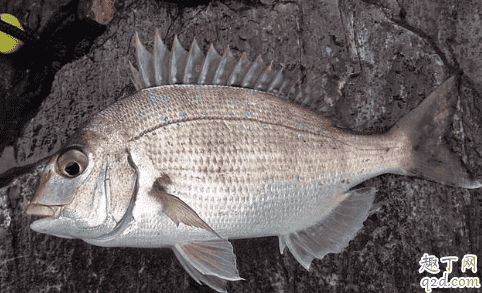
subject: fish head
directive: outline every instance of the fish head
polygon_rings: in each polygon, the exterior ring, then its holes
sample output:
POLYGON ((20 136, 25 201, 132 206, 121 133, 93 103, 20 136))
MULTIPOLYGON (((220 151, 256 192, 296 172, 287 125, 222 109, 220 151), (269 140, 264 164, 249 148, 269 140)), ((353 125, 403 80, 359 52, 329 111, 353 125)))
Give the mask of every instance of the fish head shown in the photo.
POLYGON ((91 135, 82 135, 81 143, 72 143, 54 155, 45 167, 42 174, 39 187, 34 198, 27 209, 27 214, 44 217, 31 224, 31 229, 38 232, 65 238, 71 238, 92 239, 112 232, 125 215, 137 190, 136 186, 137 174, 136 169, 129 163, 128 154, 118 143, 113 145, 107 135, 91 135))

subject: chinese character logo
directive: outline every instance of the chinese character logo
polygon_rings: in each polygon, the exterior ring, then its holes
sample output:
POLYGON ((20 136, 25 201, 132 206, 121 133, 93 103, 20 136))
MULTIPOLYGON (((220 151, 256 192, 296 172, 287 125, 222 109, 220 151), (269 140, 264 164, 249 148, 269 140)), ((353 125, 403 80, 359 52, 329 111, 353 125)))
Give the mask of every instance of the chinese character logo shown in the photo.
POLYGON ((436 274, 440 272, 438 261, 438 258, 433 255, 429 255, 426 253, 424 253, 419 263, 421 267, 419 269, 419 273, 426 271, 432 274, 436 274))
POLYGON ((462 260, 462 264, 461 271, 465 273, 466 268, 467 269, 471 269, 473 273, 476 273, 477 271, 477 256, 473 254, 466 254, 462 260))

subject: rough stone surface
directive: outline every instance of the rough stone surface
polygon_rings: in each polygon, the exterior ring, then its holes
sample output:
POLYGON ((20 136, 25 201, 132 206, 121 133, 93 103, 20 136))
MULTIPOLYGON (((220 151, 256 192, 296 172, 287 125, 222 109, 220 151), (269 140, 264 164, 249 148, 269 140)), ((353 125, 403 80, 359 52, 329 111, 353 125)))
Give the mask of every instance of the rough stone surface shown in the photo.
MULTIPOLYGON (((134 31, 138 31, 141 39, 151 51, 156 27, 167 45, 171 45, 176 34, 186 49, 195 37, 205 53, 211 42, 220 53, 228 45, 235 55, 247 51, 252 61, 259 53, 265 61, 273 60, 289 68, 295 78, 301 78, 320 94, 316 112, 330 119, 338 126, 368 133, 383 132, 416 106, 443 81, 456 72, 462 72, 457 109, 452 128, 445 139, 475 177, 482 178, 482 110, 481 5, 478 1, 432 0, 396 1, 392 0, 266 1, 244 1, 204 2, 198 6, 182 7, 174 3, 145 1, 121 1, 116 4, 116 15, 103 34, 96 39, 89 53, 66 65, 56 74, 51 93, 43 102, 36 117, 29 122, 16 143, 17 153, 0 156, 0 170, 37 162, 53 153, 83 123, 96 113, 133 92, 125 66, 124 56, 135 64, 133 44, 134 31)), ((482 191, 450 187, 425 180, 387 174, 367 181, 362 185, 376 187, 378 191, 374 205, 363 227, 342 253, 328 255, 322 260, 314 260, 308 273, 289 253, 280 254, 277 237, 232 240, 242 281, 228 283, 228 292, 422 292, 419 284, 422 277, 433 275, 418 272, 420 259, 424 252, 438 257, 457 255, 459 259, 449 277, 482 277, 481 260, 476 274, 460 271, 461 259, 468 252, 482 257, 482 191)), ((170 249, 103 248, 87 244, 80 240, 62 239, 34 232, 28 228, 34 218, 25 214, 27 203, 33 198, 39 179, 41 164, 35 171, 20 175, 0 191, 0 292, 214 292, 207 287, 198 285, 183 269, 170 249)), ((474 288, 463 292, 477 292, 474 288)), ((42 18, 52 17, 48 12, 42 18)))

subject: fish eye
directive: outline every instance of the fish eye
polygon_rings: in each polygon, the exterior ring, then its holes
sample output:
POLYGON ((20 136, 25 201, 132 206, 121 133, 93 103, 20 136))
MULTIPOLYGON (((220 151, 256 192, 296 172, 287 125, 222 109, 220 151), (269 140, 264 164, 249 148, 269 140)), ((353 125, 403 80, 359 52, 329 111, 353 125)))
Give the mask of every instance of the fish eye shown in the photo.
POLYGON ((76 149, 72 149, 60 155, 57 161, 57 165, 60 175, 65 177, 72 178, 76 177, 82 174, 85 170, 88 164, 88 157, 84 153, 76 149))

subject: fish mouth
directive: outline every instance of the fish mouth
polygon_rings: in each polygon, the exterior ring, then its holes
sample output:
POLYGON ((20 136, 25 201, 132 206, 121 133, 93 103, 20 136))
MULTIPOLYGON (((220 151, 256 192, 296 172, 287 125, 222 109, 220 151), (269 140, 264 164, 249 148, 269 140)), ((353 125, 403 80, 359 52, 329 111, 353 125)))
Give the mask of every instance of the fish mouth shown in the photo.
POLYGON ((41 216, 47 218, 51 218, 51 219, 59 217, 65 206, 61 205, 48 205, 34 204, 30 204, 26 212, 27 214, 37 216, 41 216))

